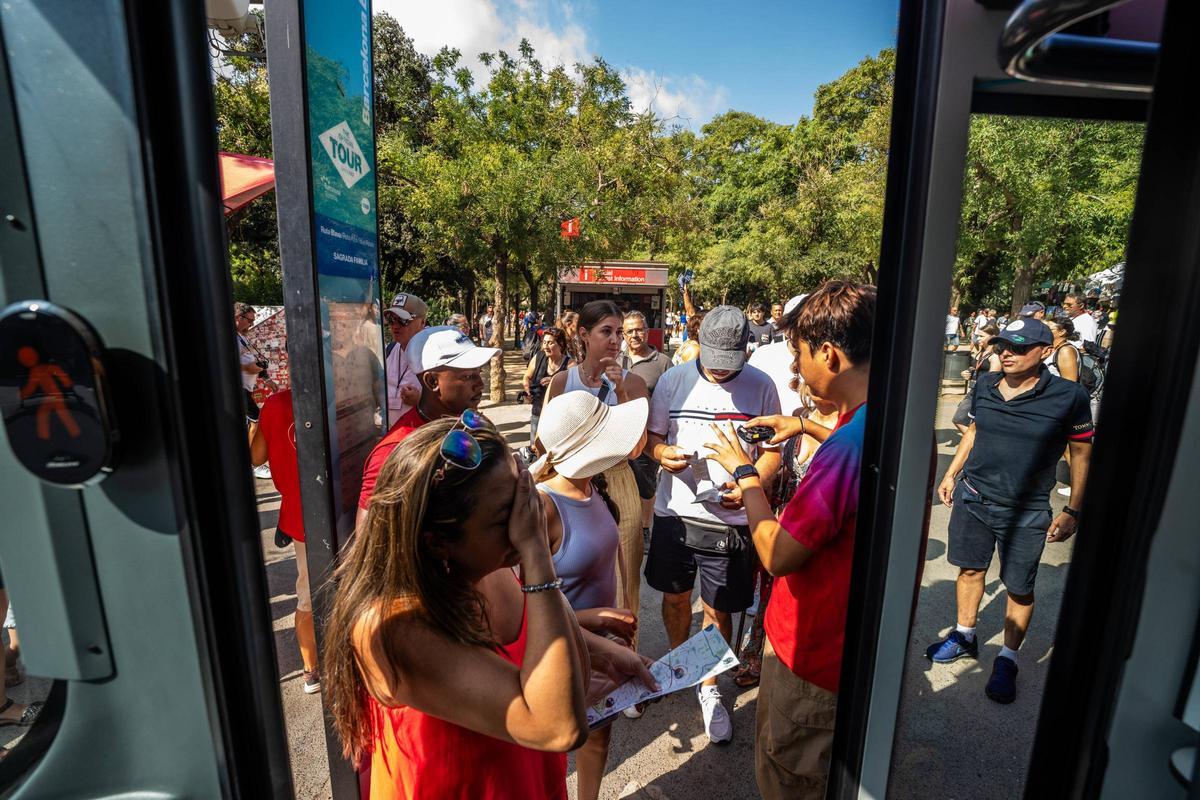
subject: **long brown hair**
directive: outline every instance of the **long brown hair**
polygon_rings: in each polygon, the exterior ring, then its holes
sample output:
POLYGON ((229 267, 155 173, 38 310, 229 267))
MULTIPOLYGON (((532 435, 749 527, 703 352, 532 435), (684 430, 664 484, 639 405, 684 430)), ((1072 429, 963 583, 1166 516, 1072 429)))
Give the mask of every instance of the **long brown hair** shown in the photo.
MULTIPOLYGON (((478 485, 482 476, 511 453, 499 433, 491 426, 472 432, 484 455, 479 469, 469 470, 446 466, 444 479, 434 482, 431 476, 443 465, 439 443, 457 422, 449 419, 430 422, 412 433, 389 455, 379 474, 366 519, 334 573, 335 597, 327 625, 321 674, 325 698, 345 755, 353 761, 370 750, 373 735, 365 685, 359 669, 353 642, 354 627, 366 613, 387 614, 397 600, 404 601, 422 619, 450 639, 464 644, 492 648, 496 646, 482 601, 473 585, 432 552, 432 541, 457 542, 464 534, 463 524, 473 512, 479 498, 478 485)), ((399 673, 399 665, 384 651, 391 672, 399 673)))

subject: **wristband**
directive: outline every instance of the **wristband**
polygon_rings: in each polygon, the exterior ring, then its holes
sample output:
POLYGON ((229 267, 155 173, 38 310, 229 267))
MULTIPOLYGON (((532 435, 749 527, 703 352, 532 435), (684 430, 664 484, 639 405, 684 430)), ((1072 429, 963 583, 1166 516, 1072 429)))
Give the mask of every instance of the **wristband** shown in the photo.
POLYGON ((543 583, 530 585, 522 585, 520 590, 524 593, 536 593, 553 590, 560 590, 563 585, 563 578, 557 578, 555 580, 543 583))
POLYGON ((1063 512, 1075 519, 1078 519, 1079 515, 1079 511, 1070 507, 1071 506, 1066 506, 1063 508, 1063 512))

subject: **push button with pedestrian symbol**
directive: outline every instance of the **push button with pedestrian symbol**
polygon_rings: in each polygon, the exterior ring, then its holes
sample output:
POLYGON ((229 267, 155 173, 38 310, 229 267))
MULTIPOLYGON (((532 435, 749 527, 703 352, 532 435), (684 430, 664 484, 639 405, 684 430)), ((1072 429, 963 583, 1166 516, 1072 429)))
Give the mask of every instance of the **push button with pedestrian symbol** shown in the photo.
POLYGON ((58 484, 77 486, 95 482, 111 471, 115 458, 116 428, 110 416, 110 404, 105 382, 104 353, 97 335, 84 320, 72 312, 45 301, 26 301, 10 306, 0 313, 0 409, 11 449, 23 466, 44 480, 58 484))

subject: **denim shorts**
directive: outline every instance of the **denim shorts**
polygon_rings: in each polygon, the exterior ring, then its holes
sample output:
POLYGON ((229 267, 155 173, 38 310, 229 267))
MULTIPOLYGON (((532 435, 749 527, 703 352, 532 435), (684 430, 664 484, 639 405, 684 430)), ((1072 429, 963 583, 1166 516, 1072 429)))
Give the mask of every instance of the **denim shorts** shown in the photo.
POLYGON ((989 567, 994 551, 999 553, 1001 580, 1011 595, 1031 595, 1052 517, 1049 507, 1039 509, 1015 508, 990 501, 971 488, 961 479, 955 488, 948 532, 948 561, 959 568, 985 570, 989 567))

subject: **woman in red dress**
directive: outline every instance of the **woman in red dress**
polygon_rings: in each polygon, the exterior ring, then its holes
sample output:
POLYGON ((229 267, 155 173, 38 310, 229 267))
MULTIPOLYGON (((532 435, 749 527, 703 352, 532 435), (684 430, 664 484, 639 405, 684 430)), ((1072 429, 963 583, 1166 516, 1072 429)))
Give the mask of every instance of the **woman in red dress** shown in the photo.
POLYGON ((423 426, 397 447, 381 470, 366 520, 336 572, 337 588, 322 667, 327 699, 346 756, 358 763, 370 758, 370 798, 565 798, 566 751, 579 747, 587 738, 585 703, 635 674, 652 683, 644 661, 625 648, 581 629, 560 591, 549 549, 541 503, 527 470, 516 461, 495 428, 476 412, 468 411, 457 420, 439 420, 423 426), (593 679, 596 670, 607 676, 607 683, 593 679))

